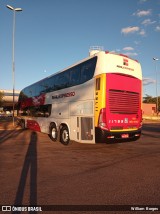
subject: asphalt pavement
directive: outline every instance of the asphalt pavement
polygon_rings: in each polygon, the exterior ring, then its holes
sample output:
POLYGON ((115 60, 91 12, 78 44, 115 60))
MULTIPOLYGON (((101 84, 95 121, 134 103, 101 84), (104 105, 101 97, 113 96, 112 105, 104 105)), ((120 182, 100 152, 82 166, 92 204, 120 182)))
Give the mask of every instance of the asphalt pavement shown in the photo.
MULTIPOLYGON (((53 210, 49 212, 45 211, 41 213, 48 213, 65 214, 72 213, 76 214, 87 213, 106 214, 111 212, 100 210, 106 207, 115 209, 110 214, 117 213, 151 213, 146 210, 142 212, 137 210, 152 206, 153 208, 157 208, 160 204, 160 123, 152 123, 148 121, 143 125, 142 136, 138 141, 112 144, 101 144, 91 145, 72 142, 66 147, 58 142, 52 142, 46 134, 35 132, 31 130, 22 130, 18 127, 14 128, 12 125, 12 118, 6 118, 0 121, 0 205, 39 206, 46 205, 53 210), (117 210, 128 208, 128 205, 133 210, 129 212, 117 210), (56 207, 60 210, 53 211, 56 207), (93 210, 97 208, 97 211, 93 210)), ((18 214, 24 212, 17 212, 18 214)))

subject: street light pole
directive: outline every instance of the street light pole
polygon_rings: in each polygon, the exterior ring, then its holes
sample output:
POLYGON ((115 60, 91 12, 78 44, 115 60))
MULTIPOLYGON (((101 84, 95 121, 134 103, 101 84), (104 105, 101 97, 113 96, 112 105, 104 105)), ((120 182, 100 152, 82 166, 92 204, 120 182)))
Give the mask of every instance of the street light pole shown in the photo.
POLYGON ((13 89, 13 126, 15 126, 15 117, 14 113, 15 107, 15 53, 14 55, 15 51, 15 20, 16 22, 15 17, 15 13, 18 12, 22 11, 22 9, 20 8, 13 8, 12 6, 8 5, 6 7, 11 10, 13 11, 13 27, 12 42, 12 73, 13 89))
POLYGON ((156 109, 157 116, 158 114, 158 78, 157 65, 156 61, 160 60, 157 58, 153 58, 154 62, 155 60, 155 65, 156 79, 156 95, 157 99, 156 97, 157 102, 156 107, 157 105, 156 109))

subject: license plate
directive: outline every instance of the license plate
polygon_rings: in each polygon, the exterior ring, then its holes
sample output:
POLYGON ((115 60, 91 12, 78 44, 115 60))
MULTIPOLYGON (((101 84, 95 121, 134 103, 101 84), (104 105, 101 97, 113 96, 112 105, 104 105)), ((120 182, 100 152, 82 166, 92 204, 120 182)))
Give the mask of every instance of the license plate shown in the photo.
POLYGON ((121 137, 124 138, 129 138, 129 134, 122 134, 121 137))

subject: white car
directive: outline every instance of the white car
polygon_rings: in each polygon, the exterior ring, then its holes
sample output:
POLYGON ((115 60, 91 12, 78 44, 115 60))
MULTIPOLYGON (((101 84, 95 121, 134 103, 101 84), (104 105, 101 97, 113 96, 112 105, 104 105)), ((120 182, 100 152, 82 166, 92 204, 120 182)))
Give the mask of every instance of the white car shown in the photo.
POLYGON ((13 115, 10 111, 6 111, 5 116, 10 117, 14 116, 13 115))

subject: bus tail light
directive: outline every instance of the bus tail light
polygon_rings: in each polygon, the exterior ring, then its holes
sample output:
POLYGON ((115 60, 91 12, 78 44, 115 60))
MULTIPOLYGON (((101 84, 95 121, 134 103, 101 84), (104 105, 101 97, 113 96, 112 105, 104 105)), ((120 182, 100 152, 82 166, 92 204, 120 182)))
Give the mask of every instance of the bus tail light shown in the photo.
POLYGON ((98 126, 103 129, 108 130, 107 126, 106 115, 106 108, 102 108, 100 111, 98 123, 98 126))

